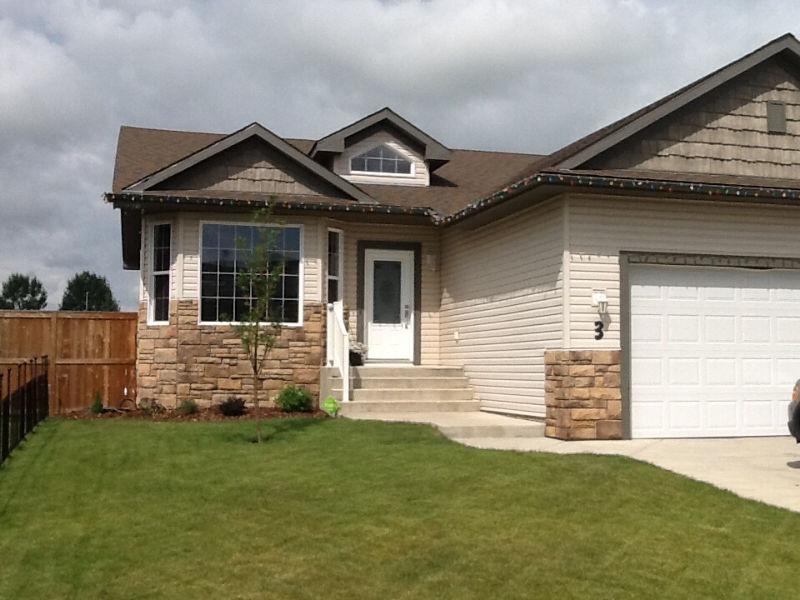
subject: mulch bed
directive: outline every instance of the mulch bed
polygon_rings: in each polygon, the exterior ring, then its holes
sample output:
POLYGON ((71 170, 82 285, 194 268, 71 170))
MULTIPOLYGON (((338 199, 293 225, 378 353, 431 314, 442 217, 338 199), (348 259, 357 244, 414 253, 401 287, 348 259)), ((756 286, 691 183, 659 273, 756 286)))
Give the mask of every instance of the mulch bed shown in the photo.
MULTIPOLYGON (((99 414, 92 413, 90 409, 72 412, 62 417, 73 420, 122 419, 139 419, 157 421, 176 421, 195 422, 252 420, 256 418, 255 411, 249 408, 243 416, 224 416, 216 406, 209 408, 202 408, 195 414, 185 414, 176 410, 167 410, 153 414, 151 412, 139 409, 125 410, 108 410, 99 414)), ((260 419, 267 420, 294 418, 321 419, 328 417, 327 413, 318 409, 311 412, 286 412, 273 407, 262 407, 260 411, 260 419)))

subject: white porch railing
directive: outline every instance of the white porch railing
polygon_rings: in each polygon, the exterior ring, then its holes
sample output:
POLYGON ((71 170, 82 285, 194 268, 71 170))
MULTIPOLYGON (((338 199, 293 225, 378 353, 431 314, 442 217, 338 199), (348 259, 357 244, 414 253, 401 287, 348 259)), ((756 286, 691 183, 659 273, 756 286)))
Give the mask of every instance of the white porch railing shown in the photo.
POLYGON ((343 301, 337 301, 327 305, 327 354, 326 359, 327 367, 338 368, 342 383, 342 402, 348 402, 350 398, 350 340, 344 320, 343 301))

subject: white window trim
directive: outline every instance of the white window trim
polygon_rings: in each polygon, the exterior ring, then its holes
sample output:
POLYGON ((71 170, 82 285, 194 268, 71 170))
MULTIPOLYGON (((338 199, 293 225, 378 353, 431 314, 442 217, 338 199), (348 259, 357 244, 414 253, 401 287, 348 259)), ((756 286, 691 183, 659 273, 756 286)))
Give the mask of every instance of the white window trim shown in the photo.
POLYGON ((147 294, 148 308, 148 325, 160 326, 169 325, 169 318, 165 321, 160 321, 156 320, 154 315, 155 309, 155 276, 167 274, 168 278, 168 304, 172 300, 172 269, 174 245, 175 233, 175 226, 172 220, 160 220, 149 223, 149 249, 150 247, 148 270, 149 268, 149 289, 147 294), (162 225, 170 225, 170 251, 169 268, 165 271, 155 271, 154 267, 155 251, 155 231, 156 227, 162 225))
POLYGON ((327 302, 329 303, 334 302, 328 296, 328 280, 331 279, 329 267, 327 263, 327 254, 328 232, 336 232, 339 236, 339 247, 338 251, 339 259, 339 275, 332 278, 339 282, 339 294, 343 301, 344 298, 344 242, 344 231, 341 229, 332 227, 328 227, 326 231, 326 256, 325 293, 327 302))
POLYGON ((348 173, 355 175, 388 178, 396 177, 405 178, 416 178, 416 158, 407 153, 399 148, 394 147, 385 142, 380 142, 368 148, 368 149, 352 155, 347 158, 348 173), (386 146, 406 159, 410 164, 410 173, 394 173, 356 170, 352 170, 352 160, 380 146, 386 146))
MULTIPOLYGON (((300 223, 273 223, 263 224, 247 221, 204 220, 199 220, 199 237, 197 277, 197 317, 199 326, 216 326, 239 325, 241 321, 202 321, 202 271, 203 229, 206 224, 251 226, 260 227, 298 228, 300 233, 299 240, 300 254, 298 272, 298 322, 280 322, 281 327, 294 328, 303 328, 304 313, 305 237, 304 225, 300 223)), ((264 325, 269 325, 265 320, 264 325)))

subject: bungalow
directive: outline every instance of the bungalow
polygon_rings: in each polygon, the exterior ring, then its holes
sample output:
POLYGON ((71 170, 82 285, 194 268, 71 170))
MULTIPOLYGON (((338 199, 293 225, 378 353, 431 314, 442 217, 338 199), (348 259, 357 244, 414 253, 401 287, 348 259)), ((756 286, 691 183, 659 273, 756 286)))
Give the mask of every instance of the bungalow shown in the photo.
POLYGON ((236 238, 254 240, 253 210, 270 202, 286 266, 277 298, 284 325, 266 386, 273 390, 292 380, 318 393, 343 395, 349 410, 379 410, 381 402, 427 410, 473 408, 545 420, 546 435, 567 439, 773 435, 785 433, 785 407, 800 370, 800 41, 788 34, 664 98, 547 156, 452 149, 386 107, 318 140, 282 138, 256 122, 228 135, 121 127, 112 190, 105 198, 121 213, 124 267, 141 271, 137 393, 173 406, 188 397, 211 403, 246 390, 247 367, 231 326, 247 308, 249 297, 233 284, 241 263, 236 238), (365 366, 350 370, 348 345, 359 341, 365 348, 365 366))

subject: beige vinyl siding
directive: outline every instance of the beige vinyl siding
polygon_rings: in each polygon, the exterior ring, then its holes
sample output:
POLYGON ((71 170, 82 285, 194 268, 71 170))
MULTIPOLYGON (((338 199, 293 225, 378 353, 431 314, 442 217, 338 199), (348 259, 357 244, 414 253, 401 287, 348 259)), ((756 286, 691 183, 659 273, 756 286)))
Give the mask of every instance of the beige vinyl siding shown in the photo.
POLYGON ((550 202, 474 230, 462 226, 446 229, 442 235, 442 302, 440 316, 440 355, 442 364, 463 367, 484 409, 534 416, 545 416, 543 350, 562 347, 562 294, 563 226, 564 210, 560 202, 550 202))
MULTIPOLYGON (((348 312, 348 327, 354 340, 357 338, 359 323, 357 308, 357 244, 359 240, 368 241, 421 242, 421 343, 420 362, 424 365, 439 365, 439 344, 438 323, 440 299, 439 244, 438 230, 433 227, 392 225, 328 220, 327 226, 343 231, 344 239, 344 283, 343 296, 345 308, 348 312)), ((327 252, 325 252, 325 262, 327 262, 327 252)))
POLYGON ((347 180, 356 183, 403 185, 412 185, 425 186, 429 185, 429 172, 423 157, 420 153, 397 140, 394 136, 382 130, 352 145, 334 159, 333 170, 347 180), (378 174, 350 173, 350 159, 369 150, 381 144, 386 144, 413 163, 413 175, 399 175, 393 176, 378 174))
POLYGON ((635 169, 758 176, 778 178, 795 178, 800 164, 800 81, 774 60, 746 74, 673 115, 587 164, 592 168, 635 169), (769 134, 767 126, 767 104, 770 100, 785 103, 787 134, 769 134))
MULTIPOLYGON (((199 299, 200 237, 200 223, 207 221, 249 224, 253 222, 245 215, 233 215, 194 212, 175 215, 163 219, 152 217, 145 218, 144 224, 169 220, 173 225, 173 256, 171 274, 171 297, 175 299, 188 299, 195 300, 199 299)), ((323 227, 322 220, 305 217, 279 217, 277 222, 287 225, 303 225, 303 302, 322 302, 321 271, 322 260, 321 231, 323 227)), ((144 290, 142 299, 147 300, 151 267, 149 257, 152 244, 152 225, 145 228, 146 233, 143 237, 143 257, 141 273, 144 290)))
POLYGON ((619 331, 620 284, 619 277, 619 253, 624 250, 631 251, 794 258, 800 257, 800 208, 764 205, 749 206, 732 203, 658 200, 639 198, 606 198, 574 196, 568 202, 570 263, 569 310, 571 348, 618 348, 620 344, 619 331), (608 296, 611 322, 602 341, 594 340, 594 322, 597 318, 597 309, 591 306, 591 295, 594 288, 606 289, 608 296))

